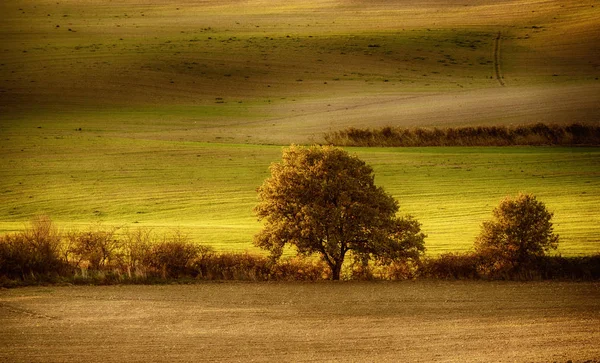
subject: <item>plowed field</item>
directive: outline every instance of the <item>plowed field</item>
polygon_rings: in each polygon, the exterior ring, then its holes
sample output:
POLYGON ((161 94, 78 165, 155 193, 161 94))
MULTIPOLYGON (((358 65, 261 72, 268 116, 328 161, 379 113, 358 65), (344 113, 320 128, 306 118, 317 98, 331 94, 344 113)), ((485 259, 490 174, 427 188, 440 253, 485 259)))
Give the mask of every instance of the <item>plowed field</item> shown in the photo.
POLYGON ((596 283, 555 283, 449 282, 418 281, 397 283, 320 283, 312 284, 214 283, 184 286, 38 287, 0 291, 0 362, 150 362, 266 361, 422 362, 579 362, 600 360, 600 286, 596 283))

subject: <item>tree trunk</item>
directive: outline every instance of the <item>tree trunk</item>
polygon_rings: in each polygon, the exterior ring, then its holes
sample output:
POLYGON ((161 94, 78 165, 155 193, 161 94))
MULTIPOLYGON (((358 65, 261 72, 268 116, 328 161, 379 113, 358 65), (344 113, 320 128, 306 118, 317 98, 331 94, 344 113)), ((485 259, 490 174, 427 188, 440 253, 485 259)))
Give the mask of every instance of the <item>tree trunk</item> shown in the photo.
POLYGON ((343 263, 344 259, 344 255, 342 253, 342 255, 339 259, 334 261, 334 264, 330 265, 331 271, 332 272, 331 279, 332 281, 336 281, 340 280, 340 277, 343 263))
POLYGON ((333 266, 331 266, 331 273, 332 271, 331 279, 332 281, 336 281, 340 280, 341 270, 341 263, 337 263, 333 266))
POLYGON ((331 280, 335 281, 340 280, 341 271, 345 255, 347 251, 343 245, 341 252, 339 256, 330 256, 325 253, 325 251, 322 251, 322 255, 324 260, 328 265, 331 271, 331 280))

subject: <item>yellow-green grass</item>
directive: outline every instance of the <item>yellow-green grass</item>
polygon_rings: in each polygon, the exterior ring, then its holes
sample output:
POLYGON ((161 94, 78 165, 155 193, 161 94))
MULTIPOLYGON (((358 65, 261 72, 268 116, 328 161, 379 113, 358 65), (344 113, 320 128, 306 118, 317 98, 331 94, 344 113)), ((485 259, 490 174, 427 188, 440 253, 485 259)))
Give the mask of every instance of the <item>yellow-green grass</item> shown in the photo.
MULTIPOLYGON (((19 230, 35 214, 47 214, 65 229, 81 227, 97 222, 129 228, 143 227, 165 232, 180 228, 195 240, 228 251, 254 250, 251 237, 261 228, 251 209, 256 203, 256 189, 269 174, 268 165, 281 159, 281 147, 249 144, 217 144, 187 141, 140 139, 118 130, 63 130, 48 126, 26 128, 19 134, 14 130, 1 143, 0 186, 0 231, 19 230)), ((593 148, 548 148, 516 147, 510 148, 365 148, 348 149, 375 167, 376 182, 400 201, 402 213, 410 213, 419 219, 428 235, 427 246, 430 254, 469 249, 482 221, 491 217, 491 211, 504 196, 524 192, 535 193, 555 214, 556 231, 562 236, 560 252, 569 255, 600 252, 600 169, 600 150, 593 148)))
MULTIPOLYGON (((162 231, 180 227, 197 240, 225 250, 251 250, 250 238, 260 227, 252 215, 256 188, 268 174, 268 165, 280 158, 280 147, 261 145, 322 142, 323 132, 349 127, 414 126, 594 122, 600 120, 599 44, 600 8, 594 1, 544 1, 520 0, 496 2, 349 1, 220 1, 186 2, 126 0, 106 3, 89 0, 48 1, 14 0, 0 4, 0 231, 18 230, 33 214, 47 214, 65 228, 101 221, 109 225, 150 227, 162 231), (498 68, 505 87, 495 78, 498 68)), ((399 199, 403 210, 422 220, 430 253, 469 249, 479 225, 503 196, 521 191, 537 193, 556 214, 557 231, 563 235, 562 253, 571 254, 598 252, 598 152, 593 149, 514 148, 510 149, 357 149, 358 154, 375 166, 378 181, 399 199)))
POLYGON ((521 192, 536 194, 554 214, 555 231, 561 235, 561 246, 559 251, 567 255, 596 252, 600 250, 600 217, 599 201, 600 171, 598 165, 600 154, 597 149, 573 148, 427 148, 393 149, 359 149, 359 155, 375 166, 376 180, 400 201, 402 211, 415 215, 422 222, 424 231, 429 234, 428 247, 430 254, 471 248, 473 240, 478 233, 482 221, 491 218, 491 212, 503 197, 521 192))

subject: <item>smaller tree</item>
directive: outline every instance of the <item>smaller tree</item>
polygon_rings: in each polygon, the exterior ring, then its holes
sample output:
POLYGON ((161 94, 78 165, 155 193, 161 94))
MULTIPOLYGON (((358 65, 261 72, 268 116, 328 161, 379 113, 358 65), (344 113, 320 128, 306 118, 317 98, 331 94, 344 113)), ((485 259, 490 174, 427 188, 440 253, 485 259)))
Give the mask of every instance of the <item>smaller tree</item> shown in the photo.
POLYGON ((493 219, 483 223, 480 235, 476 238, 475 247, 477 254, 484 258, 489 265, 491 270, 498 270, 518 272, 541 256, 558 246, 558 235, 553 233, 553 226, 551 220, 554 214, 547 210, 544 204, 531 194, 519 194, 516 198, 506 197, 493 212, 493 219))

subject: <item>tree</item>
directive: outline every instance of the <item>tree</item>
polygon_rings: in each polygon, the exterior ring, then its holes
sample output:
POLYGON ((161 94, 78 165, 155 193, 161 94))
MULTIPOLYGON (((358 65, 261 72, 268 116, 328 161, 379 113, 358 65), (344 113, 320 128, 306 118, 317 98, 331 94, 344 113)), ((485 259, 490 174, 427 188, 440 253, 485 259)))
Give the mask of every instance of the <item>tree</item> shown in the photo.
POLYGON ((330 268, 332 280, 338 280, 345 257, 349 251, 365 260, 374 259, 384 263, 404 259, 418 259, 424 249, 424 235, 420 230, 420 223, 411 217, 397 217, 398 202, 380 187, 375 186, 373 169, 363 161, 338 148, 315 146, 308 148, 293 146, 283 150, 282 162, 271 164, 271 175, 258 190, 259 204, 254 208, 259 220, 265 222, 263 230, 255 236, 254 244, 270 251, 273 258, 280 258, 285 245, 294 246, 300 255, 319 254, 330 268))
POLYGON ((544 204, 531 194, 519 194, 515 199, 508 197, 501 201, 500 205, 493 210, 493 220, 484 222, 480 234, 475 240, 475 251, 494 265, 493 269, 512 270, 518 272, 537 258, 543 256, 552 249, 557 249, 559 236, 553 233, 553 226, 551 220, 554 214, 547 210, 544 204))

